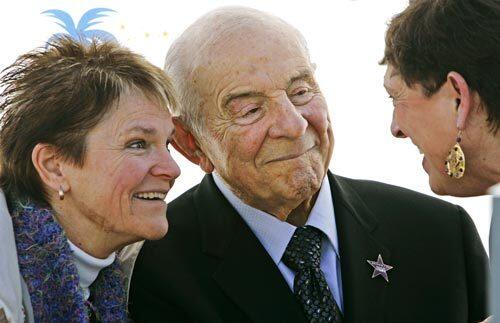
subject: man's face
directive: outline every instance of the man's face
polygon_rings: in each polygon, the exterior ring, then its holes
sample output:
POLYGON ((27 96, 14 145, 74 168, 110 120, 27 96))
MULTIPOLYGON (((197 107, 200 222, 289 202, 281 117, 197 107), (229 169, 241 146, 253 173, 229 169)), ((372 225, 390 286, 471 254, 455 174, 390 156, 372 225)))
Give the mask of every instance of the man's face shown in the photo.
POLYGON ((210 57, 193 70, 193 82, 201 95, 205 124, 205 138, 198 138, 204 152, 210 159, 219 174, 246 203, 275 215, 279 212, 281 205, 297 205, 314 195, 319 188, 326 173, 333 149, 333 135, 326 102, 314 79, 314 69, 310 63, 305 49, 292 37, 285 37, 281 35, 250 33, 243 39, 228 40, 211 51, 210 57))

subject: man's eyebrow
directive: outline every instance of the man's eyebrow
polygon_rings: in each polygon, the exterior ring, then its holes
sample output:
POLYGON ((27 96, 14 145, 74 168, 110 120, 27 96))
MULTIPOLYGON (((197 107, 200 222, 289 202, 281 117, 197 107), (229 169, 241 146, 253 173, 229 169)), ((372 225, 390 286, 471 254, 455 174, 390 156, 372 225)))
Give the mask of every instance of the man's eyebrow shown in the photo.
POLYGON ((310 70, 306 69, 301 71, 295 76, 293 77, 288 81, 287 88, 289 87, 295 82, 299 80, 305 80, 313 83, 314 84, 315 83, 314 79, 313 74, 310 70))

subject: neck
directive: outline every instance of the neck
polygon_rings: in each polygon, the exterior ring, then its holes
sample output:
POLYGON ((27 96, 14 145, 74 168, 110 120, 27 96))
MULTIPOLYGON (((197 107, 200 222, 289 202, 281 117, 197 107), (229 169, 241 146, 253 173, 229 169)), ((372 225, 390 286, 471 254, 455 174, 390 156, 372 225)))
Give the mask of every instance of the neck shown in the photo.
POLYGON ((115 233, 103 229, 101 225, 93 222, 87 217, 81 214, 75 212, 71 209, 65 207, 62 201, 51 200, 51 205, 54 211, 55 217, 57 221, 63 229, 67 237, 73 244, 86 253, 96 258, 103 259, 107 258, 113 253, 129 243, 131 241, 123 241, 118 238, 115 233))
MULTIPOLYGON (((285 221, 295 226, 299 227, 305 225, 308 219, 311 210, 316 200, 319 193, 319 189, 311 196, 301 201, 293 203, 284 203, 280 205, 275 205, 262 208, 262 203, 260 206, 262 210, 274 216, 282 221, 285 221)), ((257 208, 259 207, 253 206, 257 208)))
POLYGON ((287 199, 276 195, 270 196, 262 196, 258 198, 254 195, 245 194, 243 190, 239 190, 236 185, 230 185, 221 175, 216 175, 222 182, 235 196, 248 205, 272 215, 282 221, 287 222, 295 226, 303 226, 307 221, 311 210, 314 205, 320 190, 321 190, 322 181, 320 182, 318 187, 310 187, 312 194, 308 194, 305 198, 294 200, 287 199))
POLYGON ((485 152, 483 157, 480 157, 479 164, 477 171, 475 170, 471 170, 476 174, 482 185, 485 192, 490 187, 500 182, 500 142, 494 147, 488 148, 485 152))
POLYGON ((286 219, 286 222, 298 227, 304 226, 307 221, 310 214, 311 210, 314 205, 319 193, 318 191, 313 197, 303 202, 297 207, 291 211, 286 219))
POLYGON ((480 194, 485 194, 488 188, 500 182, 500 129, 495 135, 486 128, 482 128, 484 134, 477 140, 478 144, 471 151, 471 155, 468 170, 470 175, 469 177, 475 179, 475 186, 480 194))
POLYGON ((116 255, 117 254, 113 253, 105 259, 99 259, 92 256, 88 254, 72 243, 72 241, 68 239, 69 246, 73 253, 74 258, 74 262, 76 266, 78 272, 79 278, 79 284, 83 291, 84 297, 86 299, 88 299, 90 295, 90 287, 94 282, 97 278, 101 270, 111 265, 115 259, 116 255))

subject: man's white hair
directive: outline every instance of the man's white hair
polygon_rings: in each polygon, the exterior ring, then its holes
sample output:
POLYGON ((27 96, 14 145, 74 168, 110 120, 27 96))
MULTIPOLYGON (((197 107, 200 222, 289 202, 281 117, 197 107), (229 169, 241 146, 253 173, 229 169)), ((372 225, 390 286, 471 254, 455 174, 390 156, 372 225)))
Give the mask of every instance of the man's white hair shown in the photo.
POLYGON ((174 116, 178 116, 193 134, 197 138, 201 138, 204 129, 203 114, 203 103, 192 82, 192 74, 198 62, 208 55, 211 46, 221 40, 227 40, 236 35, 244 39, 241 33, 245 28, 266 27, 272 26, 277 27, 282 31, 288 31, 291 38, 299 43, 308 54, 307 47, 304 37, 294 27, 277 17, 252 8, 242 7, 222 7, 209 12, 201 17, 186 29, 174 42, 167 53, 164 67, 165 71, 172 79, 176 91, 179 97, 179 103, 173 111, 174 116))

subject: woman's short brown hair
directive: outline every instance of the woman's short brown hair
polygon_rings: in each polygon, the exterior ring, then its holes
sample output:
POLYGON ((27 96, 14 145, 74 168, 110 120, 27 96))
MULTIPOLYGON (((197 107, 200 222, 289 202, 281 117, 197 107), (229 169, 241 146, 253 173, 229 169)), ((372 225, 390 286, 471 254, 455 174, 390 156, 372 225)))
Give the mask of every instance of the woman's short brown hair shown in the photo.
POLYGON ((81 167, 85 163, 86 137, 89 131, 98 124, 123 93, 130 89, 139 90, 161 107, 166 109, 173 108, 176 104, 171 82, 162 70, 148 62, 141 56, 113 42, 93 42, 89 45, 85 45, 68 37, 63 37, 40 48, 21 56, 1 73, 0 86, 3 90, 0 96, 0 109, 3 114, 0 120, 0 186, 8 193, 19 198, 28 198, 41 203, 48 204, 48 195, 32 162, 31 155, 34 147, 40 142, 55 146, 59 155, 81 167))
POLYGON ((392 19, 387 32, 385 54, 381 64, 389 63, 397 69, 408 86, 419 83, 423 86, 428 96, 434 94, 445 82, 450 71, 456 71, 463 76, 472 90, 477 92, 488 115, 487 120, 493 132, 497 131, 500 126, 500 0, 413 0, 407 8, 392 19))

